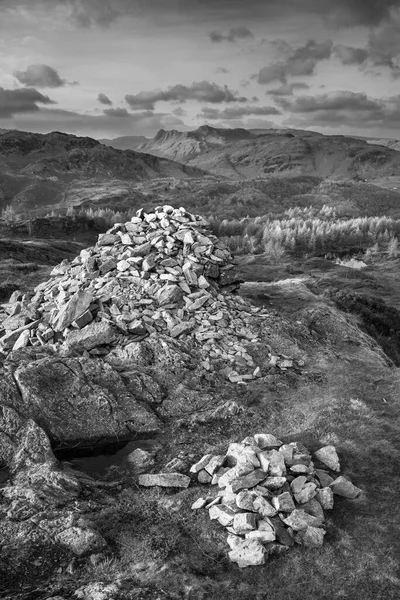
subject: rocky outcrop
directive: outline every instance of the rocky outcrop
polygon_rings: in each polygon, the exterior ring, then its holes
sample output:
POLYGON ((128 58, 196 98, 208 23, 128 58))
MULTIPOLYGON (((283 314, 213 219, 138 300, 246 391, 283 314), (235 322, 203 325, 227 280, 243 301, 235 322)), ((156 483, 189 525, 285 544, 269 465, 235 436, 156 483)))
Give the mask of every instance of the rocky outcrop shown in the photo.
POLYGON ((117 440, 126 441, 138 434, 149 434, 158 431, 161 425, 159 419, 127 390, 119 374, 110 366, 98 359, 70 358, 47 358, 27 364, 23 364, 13 373, 22 397, 18 400, 19 410, 25 417, 33 419, 48 433, 53 445, 58 448, 79 447, 92 447, 99 443, 106 444, 117 440))

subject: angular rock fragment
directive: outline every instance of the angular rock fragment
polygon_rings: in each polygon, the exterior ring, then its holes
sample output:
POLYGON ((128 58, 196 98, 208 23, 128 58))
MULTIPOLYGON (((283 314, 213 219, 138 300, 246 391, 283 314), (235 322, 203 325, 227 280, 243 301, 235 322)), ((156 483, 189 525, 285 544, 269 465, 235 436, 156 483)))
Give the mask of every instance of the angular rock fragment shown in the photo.
POLYGON ((329 445, 322 448, 315 452, 315 457, 329 468, 334 471, 340 471, 340 465, 339 458, 336 451, 336 447, 329 445))
POLYGON ((103 321, 88 324, 87 326, 79 330, 70 332, 66 338, 66 346, 71 350, 90 350, 98 346, 112 343, 116 337, 116 332, 114 327, 108 322, 103 321))
POLYGON ((317 527, 323 524, 321 522, 318 518, 308 514, 303 510, 294 509, 289 516, 284 519, 284 523, 295 531, 299 531, 305 529, 310 526, 317 527))
POLYGON ((353 485, 349 480, 342 476, 337 477, 329 486, 332 490, 334 494, 347 498, 351 499, 355 498, 361 494, 362 490, 353 485))
POLYGON ((317 490, 316 493, 316 500, 319 502, 323 509, 328 510, 332 510, 334 505, 333 490, 329 487, 325 487, 327 488, 322 488, 317 490))
POLYGON ((236 547, 229 552, 229 557, 232 562, 236 562, 239 567, 242 568, 249 566, 254 566, 264 564, 265 560, 265 549, 262 543, 258 540, 251 539, 249 540, 245 540, 235 546, 236 547))
POLYGON ((296 541, 306 547, 311 548, 320 548, 323 544, 324 537, 326 533, 323 529, 316 527, 310 525, 305 529, 299 531, 296 536, 296 541))

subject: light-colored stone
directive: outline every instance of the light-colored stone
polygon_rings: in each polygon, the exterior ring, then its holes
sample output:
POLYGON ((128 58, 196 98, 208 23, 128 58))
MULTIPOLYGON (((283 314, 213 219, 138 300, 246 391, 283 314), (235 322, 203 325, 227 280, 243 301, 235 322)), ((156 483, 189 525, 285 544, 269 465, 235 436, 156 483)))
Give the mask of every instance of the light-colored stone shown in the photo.
POLYGON ((305 529, 299 531, 296 536, 296 541, 306 547, 311 548, 317 548, 322 547, 324 539, 326 533, 323 529, 316 527, 310 525, 305 529))
POLYGON ((336 449, 333 445, 329 445, 322 448, 315 452, 315 457, 330 469, 339 472, 340 470, 340 465, 339 458, 337 454, 336 449))
POLYGON ((56 543, 70 551, 77 556, 81 556, 100 552, 106 548, 107 544, 103 537, 97 532, 89 528, 88 529, 84 529, 75 526, 67 529, 56 535, 55 539, 56 543))
POLYGON ((257 511, 262 517, 271 517, 277 514, 277 510, 267 500, 261 496, 259 496, 254 500, 253 505, 253 509, 257 511))
POLYGON ((289 492, 284 492, 280 495, 272 497, 272 504, 277 511, 281 512, 285 512, 289 513, 295 510, 295 505, 292 497, 289 492))
POLYGON ((256 443, 260 449, 271 448, 278 448, 282 445, 282 441, 275 437, 274 435, 266 433, 260 433, 254 435, 254 439, 256 443))
POLYGON ((332 510, 334 505, 333 490, 329 487, 325 487, 327 488, 322 488, 317 490, 316 493, 316 499, 321 505, 323 509, 328 510, 332 510))
POLYGON ((236 533, 241 534, 245 533, 252 530, 256 529, 257 523, 256 518, 256 514, 252 512, 248 512, 244 513, 239 513, 234 516, 233 523, 233 527, 236 533))
POLYGON ((295 531, 299 531, 306 528, 310 526, 317 527, 322 525, 321 521, 317 518, 307 513, 304 510, 294 509, 289 516, 285 518, 283 522, 289 527, 290 527, 295 531))
POLYGON ((148 452, 140 448, 136 448, 135 450, 128 454, 127 459, 128 463, 132 469, 136 474, 144 473, 153 467, 155 462, 153 456, 148 452))
POLYGON ((183 488, 187 488, 190 483, 190 477, 180 473, 159 473, 157 474, 143 474, 139 476, 139 485, 146 487, 153 487, 158 486, 162 487, 183 488))
POLYGON ((255 566, 264 564, 265 560, 265 548, 259 540, 249 539, 251 540, 244 540, 228 553, 231 562, 236 562, 241 569, 249 566, 255 566))

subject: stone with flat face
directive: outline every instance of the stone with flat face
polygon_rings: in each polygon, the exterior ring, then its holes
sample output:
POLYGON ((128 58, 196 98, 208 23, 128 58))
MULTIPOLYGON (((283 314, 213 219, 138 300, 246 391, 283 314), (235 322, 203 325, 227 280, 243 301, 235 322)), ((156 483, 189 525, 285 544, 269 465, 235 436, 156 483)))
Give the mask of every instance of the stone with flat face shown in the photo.
POLYGON ((305 529, 310 526, 317 527, 322 525, 321 521, 317 518, 307 513, 304 510, 294 509, 289 516, 285 518, 283 522, 289 527, 290 527, 295 531, 299 531, 305 529))
POLYGON ((248 475, 239 478, 232 481, 232 491, 235 493, 243 489, 250 489, 258 484, 266 478, 266 473, 258 468, 248 475))
POLYGON ((340 470, 340 465, 339 458, 337 454, 336 449, 333 445, 329 445, 322 448, 315 452, 315 457, 330 469, 339 472, 340 470))
POLYGON ((324 537, 326 533, 323 529, 316 527, 312 526, 308 526, 307 528, 299 531, 296 536, 296 541, 306 547, 311 548, 318 548, 323 545, 324 537))
POLYGON ((332 482, 329 487, 331 488, 334 494, 347 498, 351 499, 355 498, 361 494, 362 490, 353 485, 349 480, 342 476, 340 476, 332 482))
POLYGON ((329 510, 333 509, 334 503, 333 492, 331 488, 329 487, 325 487, 327 488, 322 488, 317 490, 316 493, 316 499, 320 504, 323 509, 328 510, 329 510))
POLYGON ((276 510, 280 512, 285 512, 289 513, 295 510, 295 505, 292 497, 289 492, 285 492, 272 498, 272 503, 276 510))
POLYGON ((262 565, 265 561, 265 549, 262 543, 258 540, 251 539, 249 540, 244 540, 240 543, 237 543, 235 547, 230 551, 228 555, 231 561, 237 563, 240 568, 244 568, 250 566, 262 565))

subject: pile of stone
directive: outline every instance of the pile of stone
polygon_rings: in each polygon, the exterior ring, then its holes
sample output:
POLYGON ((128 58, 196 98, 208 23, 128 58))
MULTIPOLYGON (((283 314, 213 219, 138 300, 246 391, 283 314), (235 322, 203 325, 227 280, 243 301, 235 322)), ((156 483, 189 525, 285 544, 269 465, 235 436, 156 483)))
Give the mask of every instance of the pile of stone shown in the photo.
MULTIPOLYGON (((6 316, 0 328, 0 349, 5 353, 28 346, 50 345, 54 350, 89 356, 104 356, 113 348, 140 341, 149 335, 166 336, 173 339, 184 337, 200 350, 201 366, 208 371, 220 370, 233 382, 241 382, 260 376, 260 370, 248 350, 248 345, 257 343, 267 315, 262 309, 250 305, 243 299, 230 293, 238 284, 229 249, 206 229, 207 223, 203 218, 191 214, 184 209, 162 206, 147 214, 141 208, 128 223, 114 225, 107 233, 100 235, 96 246, 84 250, 71 262, 65 260, 52 270, 52 278, 36 287, 34 296, 28 299, 16 291, 5 306, 6 316)), ((288 361, 271 355, 271 363, 286 370, 288 361)))
POLYGON ((191 506, 193 510, 208 508, 210 519, 218 521, 228 532, 227 542, 230 548, 229 559, 240 567, 263 564, 267 555, 283 553, 296 543, 313 548, 322 546, 325 534, 325 511, 333 509, 335 495, 354 499, 362 492, 348 478, 338 475, 340 464, 335 447, 331 445, 318 449, 313 458, 305 446, 297 442, 284 444, 273 435, 260 433, 244 439, 241 443, 231 443, 225 455, 205 455, 189 469, 200 483, 218 486, 218 493, 199 499, 191 506))

